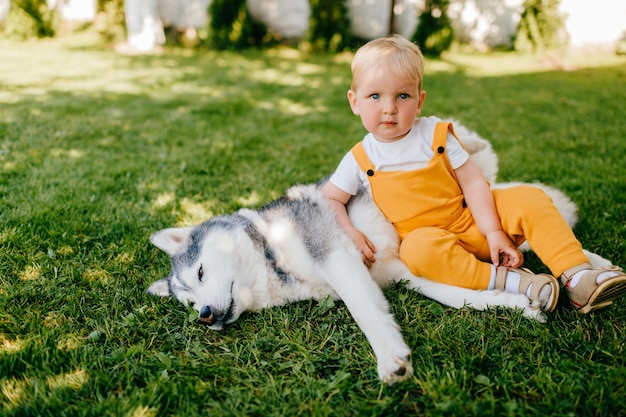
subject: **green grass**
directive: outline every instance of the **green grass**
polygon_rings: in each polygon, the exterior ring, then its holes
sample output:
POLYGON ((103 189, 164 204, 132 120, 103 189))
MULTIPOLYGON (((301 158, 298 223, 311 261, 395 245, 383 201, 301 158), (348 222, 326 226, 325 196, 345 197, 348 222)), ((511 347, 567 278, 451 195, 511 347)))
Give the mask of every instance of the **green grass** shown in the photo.
MULTIPOLYGON (((161 56, 123 57, 97 47, 81 36, 34 43, 0 43, 0 414, 10 416, 314 415, 319 416, 489 415, 512 416, 614 416, 626 414, 626 301, 620 300, 606 310, 586 316, 578 316, 564 299, 547 324, 530 323, 517 312, 453 310, 398 287, 385 292, 414 356, 415 378, 390 388, 377 381, 375 357, 342 302, 304 302, 247 315, 225 332, 212 332, 194 321, 194 314, 174 300, 155 299, 144 292, 150 283, 168 273, 168 258, 148 243, 149 234, 164 227, 189 224, 246 206, 254 207, 280 195, 289 185, 316 180, 332 171, 343 154, 364 134, 358 118, 352 115, 344 95, 349 85, 349 56, 300 56, 289 50, 241 53, 172 51, 161 56)), ((575 71, 550 71, 536 57, 451 55, 428 63, 425 87, 429 93, 423 114, 450 115, 491 140, 500 157, 500 180, 542 182, 561 188, 579 204, 581 220, 575 230, 584 246, 626 267, 626 124, 626 63, 615 58, 577 60, 575 71)), ((541 269, 536 258, 530 257, 529 266, 541 269)))

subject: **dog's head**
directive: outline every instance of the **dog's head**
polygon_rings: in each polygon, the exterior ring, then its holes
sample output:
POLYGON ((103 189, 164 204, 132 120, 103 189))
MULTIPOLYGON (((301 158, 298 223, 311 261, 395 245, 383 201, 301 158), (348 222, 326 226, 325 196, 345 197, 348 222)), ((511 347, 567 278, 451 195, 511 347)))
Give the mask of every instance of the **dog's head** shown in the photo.
POLYGON ((235 221, 227 216, 221 216, 194 227, 171 228, 160 231, 151 236, 150 240, 154 245, 170 255, 171 269, 169 276, 153 283, 148 289, 148 293, 164 297, 173 296, 184 304, 189 305, 198 312, 200 321, 215 330, 221 330, 227 325, 236 321, 252 302, 251 290, 248 285, 248 277, 251 272, 249 263, 254 249, 249 237, 235 221))

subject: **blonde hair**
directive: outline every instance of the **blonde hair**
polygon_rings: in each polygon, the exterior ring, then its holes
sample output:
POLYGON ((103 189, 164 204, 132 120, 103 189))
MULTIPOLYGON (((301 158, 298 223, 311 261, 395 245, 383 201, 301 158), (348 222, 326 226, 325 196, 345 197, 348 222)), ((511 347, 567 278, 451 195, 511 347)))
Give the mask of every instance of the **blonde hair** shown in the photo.
POLYGON ((421 92, 423 79, 424 67, 424 58, 418 46, 400 35, 392 35, 385 37, 376 39, 369 42, 360 48, 356 53, 353 59, 351 67, 352 73, 352 80, 351 89, 356 92, 363 71, 383 65, 397 76, 404 78, 416 84, 418 88, 418 92, 421 92))

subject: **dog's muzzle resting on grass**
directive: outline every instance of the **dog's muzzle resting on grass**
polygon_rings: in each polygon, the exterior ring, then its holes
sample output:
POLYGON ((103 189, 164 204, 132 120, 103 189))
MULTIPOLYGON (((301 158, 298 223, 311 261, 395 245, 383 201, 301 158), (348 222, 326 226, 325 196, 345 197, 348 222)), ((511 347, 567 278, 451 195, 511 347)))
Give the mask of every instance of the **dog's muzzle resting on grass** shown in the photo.
MULTIPOLYGON (((364 232, 377 248, 377 260, 369 270, 363 265, 361 253, 336 222, 330 206, 319 191, 320 183, 290 187, 285 196, 257 210, 242 209, 233 214, 215 217, 195 227, 169 228, 151 235, 151 242, 171 256, 171 270, 168 277, 155 282, 147 289, 151 294, 176 297, 181 303, 191 305, 199 314, 199 320, 213 329, 220 330, 237 320, 242 313, 309 299, 321 300, 330 297, 342 300, 370 343, 378 361, 378 375, 382 381, 391 384, 405 380, 412 375, 411 354, 389 309, 382 289, 399 282, 416 291, 445 305, 457 308, 467 306, 482 310, 494 305, 520 309, 525 316, 543 321, 544 317, 536 301, 532 303, 526 296, 498 291, 476 291, 437 283, 412 275, 398 257, 399 239, 394 229, 365 192, 361 192, 349 202, 348 211, 354 226, 364 232)), ((494 182, 497 169, 497 158, 486 141, 471 136, 460 134, 476 163, 482 167, 488 179, 494 182)), ((570 200, 556 189, 544 187, 571 225, 575 222, 576 208, 570 200)), ((604 261, 596 255, 591 259, 597 263, 604 261)), ((463 128, 457 125, 457 134, 463 128)))

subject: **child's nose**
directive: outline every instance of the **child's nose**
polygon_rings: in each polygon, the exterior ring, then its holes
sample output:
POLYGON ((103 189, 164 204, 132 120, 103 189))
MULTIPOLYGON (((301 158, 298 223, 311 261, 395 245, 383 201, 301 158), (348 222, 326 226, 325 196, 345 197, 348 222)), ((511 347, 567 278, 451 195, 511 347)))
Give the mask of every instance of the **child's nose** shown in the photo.
POLYGON ((397 108, 396 105, 395 100, 385 100, 383 106, 383 112, 386 114, 391 114, 395 113, 397 108))

